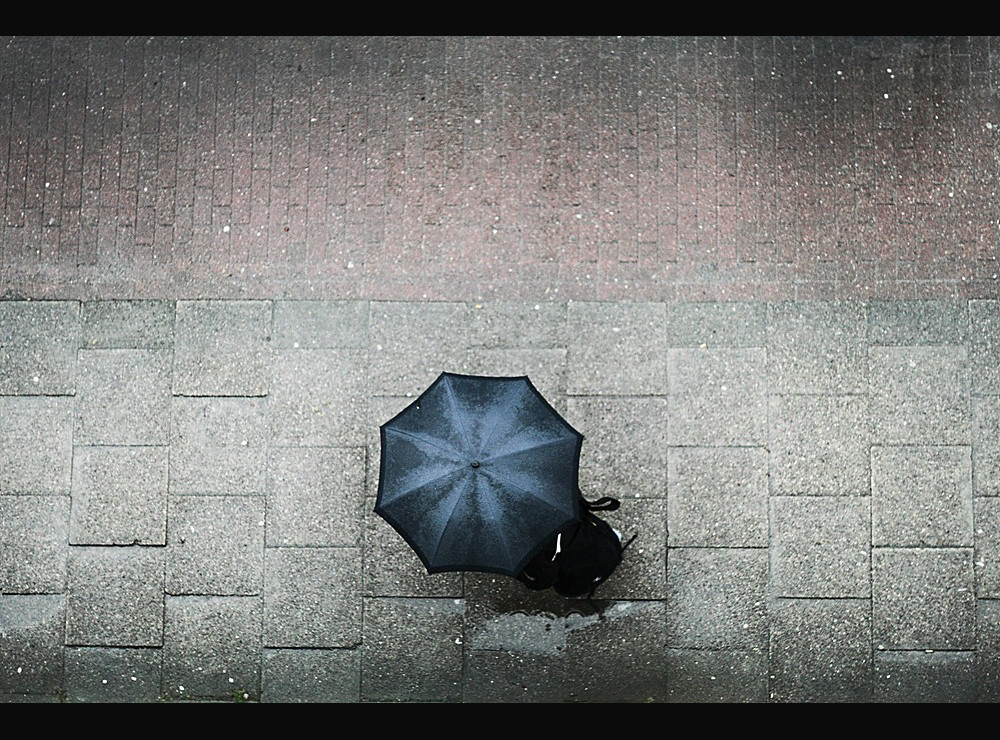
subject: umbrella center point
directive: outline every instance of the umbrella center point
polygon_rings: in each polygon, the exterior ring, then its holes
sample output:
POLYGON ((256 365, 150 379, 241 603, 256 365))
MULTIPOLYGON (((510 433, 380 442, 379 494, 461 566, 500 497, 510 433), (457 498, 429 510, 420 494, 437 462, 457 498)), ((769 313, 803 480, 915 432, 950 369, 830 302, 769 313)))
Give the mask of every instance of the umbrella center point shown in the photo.
POLYGON ((472 468, 476 468, 480 467, 480 462, 477 460, 475 460, 471 462, 471 466, 472 468))

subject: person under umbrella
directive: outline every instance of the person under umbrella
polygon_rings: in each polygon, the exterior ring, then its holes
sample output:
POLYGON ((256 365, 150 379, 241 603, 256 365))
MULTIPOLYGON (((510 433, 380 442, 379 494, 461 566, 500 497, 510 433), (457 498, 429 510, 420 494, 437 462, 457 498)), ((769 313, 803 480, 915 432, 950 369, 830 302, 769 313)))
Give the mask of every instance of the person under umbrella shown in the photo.
POLYGON ((593 502, 587 501, 577 487, 577 493, 583 514, 580 520, 569 525, 533 557, 516 578, 533 591, 552 588, 561 595, 567 597, 591 597, 597 587, 615 571, 622 561, 624 550, 636 539, 636 534, 623 544, 620 533, 592 512, 600 510, 613 511, 619 509, 620 501, 607 496, 593 502))

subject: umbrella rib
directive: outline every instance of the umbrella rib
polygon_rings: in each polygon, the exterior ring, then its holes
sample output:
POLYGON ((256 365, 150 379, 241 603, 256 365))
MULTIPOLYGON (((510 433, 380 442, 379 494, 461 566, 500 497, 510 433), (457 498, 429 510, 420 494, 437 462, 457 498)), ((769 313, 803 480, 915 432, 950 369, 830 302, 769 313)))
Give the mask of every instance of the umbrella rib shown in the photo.
POLYGON ((453 448, 443 445, 434 439, 396 428, 387 428, 386 433, 396 434, 414 439, 436 448, 451 455, 456 457, 456 460, 461 459, 456 456, 453 448))
MULTIPOLYGON (((479 451, 481 455, 488 447, 489 442, 500 423, 501 417, 497 416, 488 433, 484 435, 480 445, 479 451)), ((504 400, 504 404, 511 398, 517 390, 517 388, 512 386, 513 387, 507 389, 504 400)), ((522 424, 522 429, 525 427, 522 424)))
POLYGON ((469 433, 462 418, 461 409, 455 396, 454 387, 450 381, 445 385, 449 402, 452 408, 452 417, 457 423, 461 429, 462 438, 463 442, 469 440, 469 433))
POLYGON ((492 462, 503 459, 510 456, 540 449, 569 442, 573 438, 567 437, 562 438, 553 439, 538 443, 530 446, 508 451, 487 459, 488 461, 492 462))
POLYGON ((536 492, 522 487, 489 469, 482 469, 485 474, 501 482, 505 485, 522 492, 536 499, 551 509, 558 511, 557 507, 553 506, 550 502, 536 492))

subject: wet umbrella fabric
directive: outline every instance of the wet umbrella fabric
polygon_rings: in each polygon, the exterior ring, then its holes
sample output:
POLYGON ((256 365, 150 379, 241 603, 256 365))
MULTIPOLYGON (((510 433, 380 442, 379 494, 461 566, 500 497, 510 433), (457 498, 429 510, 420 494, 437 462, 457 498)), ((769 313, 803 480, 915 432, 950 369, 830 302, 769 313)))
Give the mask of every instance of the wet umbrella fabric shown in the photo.
POLYGON ((577 482, 583 437, 540 394, 527 377, 491 377, 443 373, 419 398, 380 428, 381 449, 379 485, 375 509, 410 544, 430 573, 453 571, 492 572, 516 576, 537 551, 581 515, 577 482))

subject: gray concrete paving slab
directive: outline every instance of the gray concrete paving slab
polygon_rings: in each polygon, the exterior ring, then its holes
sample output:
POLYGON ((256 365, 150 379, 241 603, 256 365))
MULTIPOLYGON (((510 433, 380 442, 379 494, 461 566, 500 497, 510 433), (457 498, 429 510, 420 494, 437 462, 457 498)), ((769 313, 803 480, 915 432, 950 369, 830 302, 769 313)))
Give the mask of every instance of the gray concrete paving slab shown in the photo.
POLYGON ((170 496, 168 511, 168 538, 166 544, 165 592, 172 595, 248 596, 261 594, 263 589, 265 527, 266 506, 262 497, 242 496, 170 496))
POLYGON ((181 301, 177 303, 173 364, 173 394, 190 396, 265 396, 268 390, 268 363, 272 321, 271 301, 181 301))
POLYGON ((165 599, 164 608, 164 639, 161 696, 176 699, 209 699, 233 701, 259 700, 261 676, 260 651, 262 628, 262 610, 260 596, 172 596, 165 599))
POLYGON ((817 703, 863 703, 872 701, 871 614, 868 599, 777 599, 772 602, 770 619, 771 699, 780 702, 817 703))
POLYGON ((868 398, 864 395, 817 394, 769 395, 768 402, 768 446, 770 462, 770 490, 773 495, 867 495, 870 490, 870 465, 871 427, 868 398))
POLYGON ((271 547, 265 549, 264 594, 264 646, 277 648, 284 647, 317 648, 352 647, 361 642, 362 626, 361 579, 361 552, 359 548, 335 547, 271 547))
POLYGON ((429 386, 442 371, 463 373, 468 343, 471 307, 457 302, 414 304, 402 302, 372 302, 370 312, 370 369, 366 380, 374 395, 396 395, 410 393, 417 395, 429 386))
POLYGON ((666 651, 664 603, 660 601, 625 601, 618 601, 602 612, 601 618, 581 629, 572 631, 567 635, 564 659, 565 667, 565 688, 568 692, 567 701, 616 703, 627 702, 644 703, 666 701, 669 672, 666 651))
POLYGON ((978 690, 975 672, 975 654, 970 651, 931 652, 925 651, 877 651, 874 656, 875 662, 875 701, 885 703, 913 703, 936 704, 954 703, 967 704, 977 702, 978 690))
POLYGON ((189 397, 174 396, 170 403, 170 472, 169 481, 171 494, 217 495, 263 495, 266 490, 267 456, 271 438, 269 406, 265 398, 189 397))
POLYGON ((263 650, 261 673, 261 700, 266 703, 356 703, 360 701, 360 648, 344 649, 267 649, 263 650))
POLYGON ((1000 351, 1000 302, 993 300, 974 300, 969 302, 970 329, 969 340, 969 362, 972 381, 972 392, 976 395, 1000 395, 1000 369, 995 361, 1000 351))
POLYGON ((973 499, 971 454, 969 446, 927 446, 914 445, 900 447, 872 446, 872 473, 871 520, 872 544, 876 547, 967 547, 973 544, 973 499))
POLYGON ((0 395, 73 395, 76 389, 76 349, 79 345, 80 328, 79 303, 72 301, 5 301, 0 304, 0 395))
POLYGON ((362 524, 364 520, 365 486, 365 449, 360 447, 350 448, 317 448, 276 448, 271 450, 268 466, 268 479, 266 541, 268 547, 302 546, 333 547, 340 546, 359 547, 362 543, 362 524))
POLYGON ((668 452, 667 469, 667 527, 670 547, 768 547, 768 454, 764 447, 671 447, 668 452))
POLYGON ((66 644, 71 646, 158 647, 163 645, 164 571, 164 548, 135 546, 119 547, 72 547, 68 558, 66 581, 66 644))
POLYGON ((580 463, 580 475, 584 496, 592 501, 606 495, 618 499, 627 497, 660 498, 667 496, 667 443, 670 418, 666 398, 625 396, 612 398, 597 396, 574 396, 567 399, 565 419, 585 436, 580 463))
POLYGON ((975 496, 1000 496, 1000 398, 993 396, 972 397, 972 433, 973 477, 973 488, 975 496))
POLYGON ((175 306, 172 301, 156 300, 111 300, 107 301, 87 301, 80 304, 80 347, 90 349, 172 349, 174 345, 174 318, 175 306))
POLYGON ((779 302, 768 305, 767 354, 770 392, 779 394, 800 393, 865 393, 868 387, 867 334, 865 303, 854 301, 839 301, 831 302, 805 301, 792 303, 779 302))
POLYGON ((975 547, 976 596, 980 598, 989 599, 1000 598, 1000 498, 975 498, 973 502, 973 520, 975 547))
POLYGON ((74 403, 71 397, 27 397, 0 397, 0 495, 66 495, 70 494, 74 417, 74 403))
POLYGON ((463 648, 462 624, 465 606, 461 599, 404 598, 400 599, 365 599, 363 637, 361 649, 362 661, 361 697, 365 701, 451 702, 460 700, 462 692, 463 648))
POLYGON ((767 304, 762 302, 718 301, 703 301, 699 302, 675 302, 667 305, 666 330, 669 347, 679 347, 718 348, 722 347, 741 348, 764 347, 767 343, 767 304))
POLYGON ((668 441, 671 446, 756 446, 764 444, 767 438, 766 351, 758 348, 737 348, 701 349, 675 348, 668 351, 669 394, 668 399, 668 441))
POLYGON ((365 301, 278 301, 273 304, 273 339, 272 346, 276 349, 325 349, 366 348, 368 344, 369 316, 369 303, 365 301))
POLYGON ((668 645, 678 648, 736 650, 767 650, 767 550, 739 548, 672 548, 667 553, 666 624, 668 645))
POLYGON ((966 548, 874 548, 872 554, 872 585, 873 637, 878 649, 969 650, 975 646, 975 602, 972 551, 966 548))
POLYGON ((976 672, 979 689, 978 701, 994 703, 1000 685, 1000 600, 988 599, 978 599, 976 605, 976 628, 978 640, 976 654, 976 672))
POLYGON ((889 445, 904 444, 967 444, 971 441, 970 376, 967 349, 962 346, 928 346, 924 347, 871 347, 870 352, 871 371, 870 404, 873 444, 889 445))
POLYGON ((170 437, 170 373, 171 352, 167 350, 133 349, 80 349, 77 362, 78 368, 75 419, 74 443, 80 445, 167 445, 170 437))
POLYGON ((465 687, 465 701, 477 703, 556 703, 565 701, 563 660, 561 656, 528 652, 523 653, 504 650, 484 650, 470 649, 467 654, 464 667, 465 687))
POLYGON ((871 596, 871 565, 870 500, 866 497, 803 496, 776 497, 770 499, 772 595, 782 597, 813 598, 866 598, 871 596))
POLYGON ((4 594, 0 596, 0 693, 13 698, 21 695, 58 697, 63 691, 63 657, 65 638, 66 597, 61 594, 16 595, 4 594))
POLYGON ((366 350, 348 349, 320 349, 316 350, 283 350, 275 352, 270 363, 271 389, 268 399, 268 409, 271 426, 271 444, 278 446, 361 446, 367 439, 365 423, 368 417, 367 406, 370 389, 370 360, 366 350))
POLYGON ((32 594, 61 593, 65 591, 71 502, 69 496, 5 496, 0 496, 0 583, 0 592, 7 594, 32 594))
POLYGON ((572 395, 666 395, 668 388, 667 345, 663 330, 666 320, 666 305, 657 303, 616 304, 612 303, 569 302, 567 314, 567 325, 570 339, 567 392, 572 395))
POLYGON ((167 524, 168 446, 79 446, 74 449, 72 502, 69 539, 70 545, 165 545, 167 524))
POLYGON ((667 686, 669 703, 695 704, 722 703, 727 704, 750 703, 765 703, 771 699, 768 692, 769 679, 765 667, 768 662, 767 650, 706 650, 670 648, 665 653, 668 669, 667 686))
POLYGON ((969 335, 969 319, 968 302, 956 300, 936 300, 906 301, 874 300, 867 303, 867 324, 869 344, 877 346, 901 346, 955 344, 965 344, 969 335))
POLYGON ((65 689, 67 702, 115 704, 150 703, 158 701, 161 696, 161 666, 162 650, 157 648, 73 647, 65 650, 65 689))

